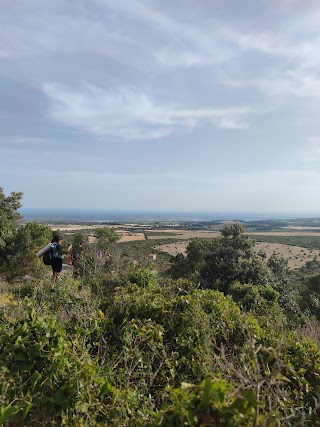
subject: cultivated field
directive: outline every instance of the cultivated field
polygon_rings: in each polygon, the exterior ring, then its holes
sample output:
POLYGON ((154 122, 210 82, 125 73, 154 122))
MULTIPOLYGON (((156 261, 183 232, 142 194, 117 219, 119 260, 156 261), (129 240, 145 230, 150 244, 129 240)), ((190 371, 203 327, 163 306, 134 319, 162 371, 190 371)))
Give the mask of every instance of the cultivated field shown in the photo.
MULTIPOLYGON (((303 266, 306 262, 311 260, 316 259, 320 262, 320 255, 319 251, 306 249, 301 247, 285 245, 276 243, 270 243, 256 242, 255 249, 257 253, 262 250, 266 253, 267 257, 269 257, 273 254, 279 255, 283 257, 288 260, 289 267, 292 269, 297 269, 303 266)), ((170 255, 175 256, 180 253, 186 254, 186 249, 189 243, 188 241, 183 241, 170 244, 156 246, 155 249, 165 252, 169 253, 170 255)))
MULTIPOLYGON (((152 240, 153 239, 159 240, 157 239, 166 239, 169 237, 168 234, 171 233, 173 238, 185 240, 189 239, 200 238, 214 238, 220 236, 220 232, 216 231, 189 231, 173 229, 164 229, 166 230, 161 230, 165 233, 162 237, 161 234, 157 235, 150 235, 149 234, 148 239, 152 240)), ((150 232, 155 232, 156 230, 151 229, 150 232)))
MULTIPOLYGON (((123 242, 140 241, 145 240, 145 233, 140 231, 128 231, 136 228, 146 230, 148 240, 162 240, 170 238, 170 234, 178 242, 155 246, 154 249, 162 251, 174 256, 180 253, 185 254, 187 245, 191 239, 200 238, 215 238, 221 234, 217 231, 191 231, 169 228, 159 230, 151 228, 149 225, 132 224, 110 225, 83 225, 72 224, 68 225, 52 225, 52 229, 58 229, 70 233, 80 230, 87 230, 92 232, 94 228, 109 227, 114 227, 120 236, 119 242, 123 242)), ((320 261, 320 254, 319 250, 302 248, 304 247, 287 245, 278 243, 273 243, 257 242, 255 247, 257 252, 263 250, 269 258, 273 253, 282 256, 288 260, 289 267, 292 269, 297 269, 304 265, 308 261, 315 259, 320 261)), ((301 236, 309 237, 320 236, 319 231, 311 231, 308 227, 308 231, 302 227, 291 227, 292 231, 288 231, 289 227, 284 231, 264 231, 246 233, 254 237, 259 236, 301 236)), ((89 237, 89 242, 94 242, 94 238, 91 233, 89 237)))

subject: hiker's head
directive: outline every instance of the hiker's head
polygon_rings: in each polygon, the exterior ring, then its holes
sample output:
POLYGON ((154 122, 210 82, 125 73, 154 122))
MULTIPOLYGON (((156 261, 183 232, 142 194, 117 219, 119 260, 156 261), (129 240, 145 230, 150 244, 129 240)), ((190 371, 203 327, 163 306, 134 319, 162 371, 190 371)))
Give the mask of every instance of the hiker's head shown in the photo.
POLYGON ((57 234, 53 236, 51 243, 60 243, 62 239, 60 235, 57 234))

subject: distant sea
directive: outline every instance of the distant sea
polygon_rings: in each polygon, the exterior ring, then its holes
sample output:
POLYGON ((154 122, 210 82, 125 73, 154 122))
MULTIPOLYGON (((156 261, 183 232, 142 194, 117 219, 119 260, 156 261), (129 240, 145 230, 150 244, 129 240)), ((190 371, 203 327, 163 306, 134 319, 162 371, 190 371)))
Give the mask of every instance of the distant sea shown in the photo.
POLYGON ((137 223, 174 222, 194 222, 224 220, 238 220, 247 221, 285 219, 290 219, 299 218, 299 215, 270 214, 254 213, 221 212, 217 213, 201 212, 167 212, 145 211, 115 211, 93 210, 46 209, 33 209, 21 208, 20 212, 23 218, 23 222, 37 221, 44 223, 62 223, 66 224, 89 223, 137 223))

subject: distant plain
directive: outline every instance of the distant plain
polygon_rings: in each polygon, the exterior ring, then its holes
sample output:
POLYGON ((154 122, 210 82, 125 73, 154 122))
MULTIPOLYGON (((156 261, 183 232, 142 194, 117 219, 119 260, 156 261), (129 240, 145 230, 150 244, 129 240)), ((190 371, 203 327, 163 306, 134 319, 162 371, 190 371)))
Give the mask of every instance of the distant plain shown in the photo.
MULTIPOLYGON (((72 233, 79 230, 88 230, 90 243, 94 241, 93 233, 95 228, 108 227, 114 227, 120 235, 119 243, 126 242, 140 241, 147 240, 155 240, 155 244, 172 236, 177 241, 167 244, 156 244, 153 248, 157 251, 161 251, 167 253, 172 256, 179 254, 186 254, 186 249, 190 241, 194 239, 211 238, 219 237, 220 233, 218 230, 182 230, 179 228, 154 228, 149 224, 131 224, 104 225, 98 224, 90 225, 68 224, 52 224, 51 227, 56 230, 59 229, 67 233, 72 233), (145 228, 146 232, 140 230, 145 228)), ((274 254, 282 256, 288 260, 288 264, 291 269, 299 269, 309 261, 315 260, 320 261, 320 251, 316 249, 312 249, 294 245, 269 242, 263 242, 257 241, 255 246, 256 252, 265 251, 267 258, 274 254)), ((304 226, 287 226, 282 229, 277 231, 263 231, 251 232, 245 233, 258 240, 259 236, 288 237, 320 237, 320 227, 314 227, 313 229, 318 231, 310 231, 310 227, 304 226)))

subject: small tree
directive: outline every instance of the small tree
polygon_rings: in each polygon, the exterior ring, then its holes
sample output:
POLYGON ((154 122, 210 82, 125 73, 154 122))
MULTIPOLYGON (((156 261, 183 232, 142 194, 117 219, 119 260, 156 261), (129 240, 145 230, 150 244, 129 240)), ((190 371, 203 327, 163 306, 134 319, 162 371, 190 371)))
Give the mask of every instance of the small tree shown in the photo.
POLYGON ((221 232, 222 236, 215 239, 215 244, 211 245, 204 255, 204 264, 200 272, 200 277, 202 281, 206 286, 216 288, 227 293, 231 284, 236 281, 243 284, 248 283, 259 285, 269 285, 272 281, 271 272, 263 259, 255 252, 254 248, 255 242, 248 236, 244 234, 244 228, 239 224, 233 224, 224 227, 221 232))
POLYGON ((83 230, 78 230, 80 231, 77 231, 73 234, 72 239, 73 252, 79 254, 81 251, 83 246, 88 244, 89 240, 89 237, 88 232, 87 232, 83 230))
POLYGON ((45 246, 51 241, 52 233, 50 227, 35 222, 31 222, 19 227, 16 231, 6 249, 7 255, 7 262, 4 271, 8 279, 30 275, 34 277, 41 275, 44 271, 45 267, 41 261, 35 255, 38 250, 45 246))
POLYGON ((3 188, 0 187, 0 266, 6 261, 7 257, 6 249, 9 241, 12 237, 18 225, 18 221, 22 215, 17 211, 21 206, 20 200, 21 200, 23 193, 19 192, 12 192, 9 196, 5 196, 3 188))
POLYGON ((288 283, 288 275, 289 271, 288 260, 274 254, 268 259, 267 264, 270 269, 271 270, 274 277, 274 286, 277 290, 281 292, 282 288, 288 283))
POLYGON ((114 228, 97 228, 95 231, 94 236, 96 240, 96 245, 98 250, 103 251, 108 251, 111 245, 117 241, 118 239, 119 241, 119 236, 115 230, 114 228))
POLYGON ((197 239, 190 242, 187 247, 186 252, 187 252, 185 257, 183 254, 178 254, 174 257, 171 258, 171 267, 169 271, 170 276, 175 279, 181 278, 185 278, 194 279, 196 282, 199 278, 199 273, 203 266, 204 262, 204 255, 212 248, 216 245, 216 239, 197 239))

